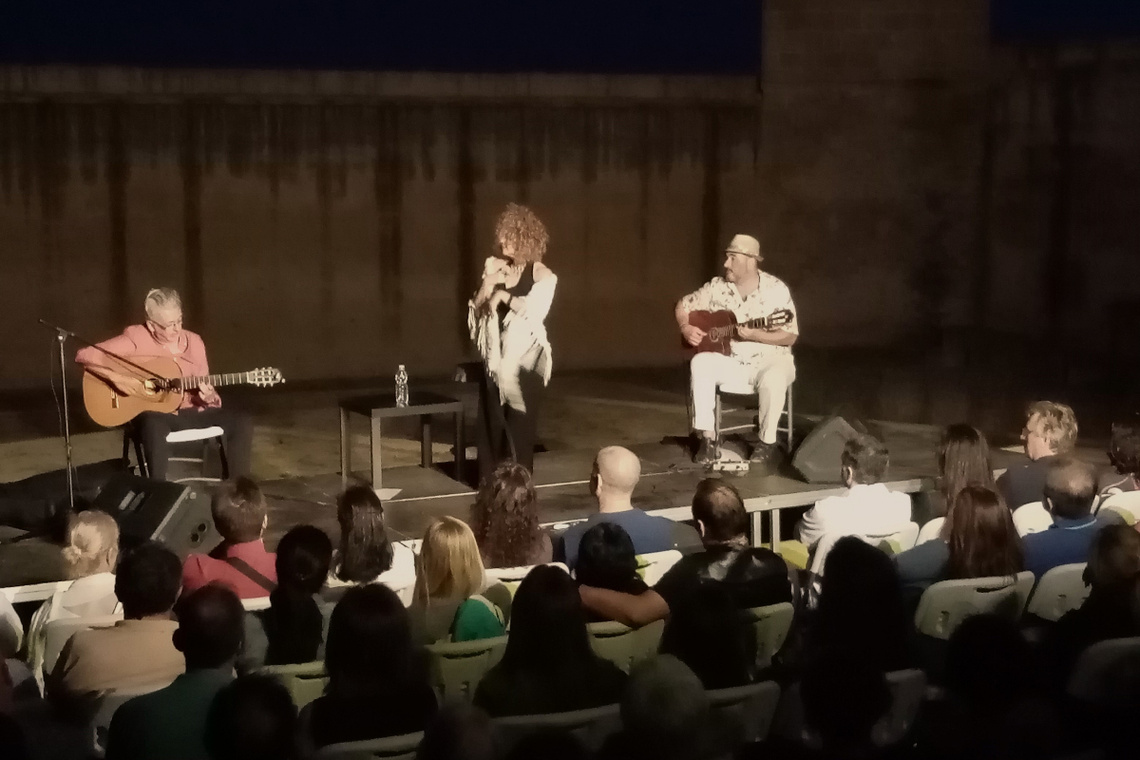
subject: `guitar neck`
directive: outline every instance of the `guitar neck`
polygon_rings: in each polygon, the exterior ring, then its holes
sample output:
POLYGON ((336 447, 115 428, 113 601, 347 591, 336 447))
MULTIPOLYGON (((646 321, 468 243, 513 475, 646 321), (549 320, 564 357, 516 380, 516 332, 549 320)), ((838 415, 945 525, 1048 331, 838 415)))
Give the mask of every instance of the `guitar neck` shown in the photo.
POLYGON ((737 328, 760 329, 767 329, 771 326, 773 319, 771 315, 759 318, 758 318, 741 323, 736 326, 737 328))
POLYGON ((206 384, 218 387, 225 386, 243 384, 250 382, 250 372, 241 372, 237 373, 215 374, 203 376, 186 376, 180 379, 183 388, 189 390, 198 388, 201 384, 206 384))

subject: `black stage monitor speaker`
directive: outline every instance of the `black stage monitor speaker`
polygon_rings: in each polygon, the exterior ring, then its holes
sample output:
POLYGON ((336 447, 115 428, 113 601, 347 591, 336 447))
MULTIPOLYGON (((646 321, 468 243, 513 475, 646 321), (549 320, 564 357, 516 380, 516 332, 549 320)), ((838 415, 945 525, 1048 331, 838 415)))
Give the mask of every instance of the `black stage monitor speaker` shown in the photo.
POLYGON ((792 460, 793 467, 810 483, 842 483, 841 470, 841 455, 848 440, 856 437, 860 434, 843 417, 835 416, 821 421, 800 444, 792 460))
POLYGON ((93 506, 114 516, 119 523, 122 545, 131 546, 147 540, 159 541, 184 558, 188 553, 209 551, 221 541, 213 522, 208 499, 187 486, 176 483, 148 479, 125 473, 106 483, 96 499, 93 506))

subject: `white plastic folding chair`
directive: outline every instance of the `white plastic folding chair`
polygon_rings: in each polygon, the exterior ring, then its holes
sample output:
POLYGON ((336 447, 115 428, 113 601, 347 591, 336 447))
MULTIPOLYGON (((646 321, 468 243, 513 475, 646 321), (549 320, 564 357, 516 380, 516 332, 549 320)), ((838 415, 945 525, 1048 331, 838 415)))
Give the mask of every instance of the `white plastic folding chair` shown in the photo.
POLYGON ((736 687, 706 691, 712 712, 720 718, 723 725, 734 733, 732 747, 765 740, 770 731, 779 702, 781 690, 776 681, 763 681, 736 687))
POLYGON ((328 682, 328 678, 323 661, 316 661, 308 663, 281 665, 267 665, 254 670, 256 674, 269 676, 279 681, 289 693, 294 703, 299 710, 322 695, 328 682))
POLYGON ((325 746, 317 750, 313 755, 314 760, 373 760, 379 758, 386 760, 413 760, 424 735, 422 731, 413 733, 375 739, 338 743, 325 746))
POLYGON ((450 642, 431 644, 426 647, 429 656, 430 674, 434 686, 442 695, 444 699, 472 699, 480 680, 491 668, 501 660, 507 644, 507 636, 463 642, 450 642))
POLYGON ((647 585, 653 587, 660 579, 682 556, 681 552, 675 549, 665 551, 641 554, 636 556, 638 574, 647 585))
POLYGON ((932 519, 924 524, 921 528, 915 543, 916 546, 925 542, 938 539, 940 536, 945 521, 945 517, 938 517, 932 519))
POLYGON ((493 726, 503 752, 507 752, 524 737, 534 733, 551 730, 568 732, 578 738, 589 752, 598 751, 607 736, 621 728, 620 706, 615 704, 594 708, 557 713, 501 717, 493 720, 493 726))
POLYGON ((1034 582, 1034 575, 1025 570, 1013 577, 1005 576, 940 581, 933 584, 924 591, 915 614, 915 627, 919 633, 939 639, 947 640, 958 626, 968 617, 979 614, 999 614, 1018 621, 1024 609, 1034 582))
POLYGON ((772 657, 779 651, 787 637, 794 617, 794 607, 791 603, 786 602, 742 610, 741 613, 752 630, 755 644, 757 667, 762 669, 770 665, 772 657))
POLYGON ((1056 621, 1069 611, 1079 608, 1088 597, 1091 588, 1085 583, 1084 574, 1087 563, 1074 563, 1055 567, 1047 571, 1038 581, 1029 600, 1026 610, 1028 614, 1047 621, 1056 621))
POLYGON ((38 682, 42 686, 47 674, 51 673, 64 647, 71 636, 80 631, 95 628, 111 627, 123 619, 122 613, 113 615, 79 618, 62 618, 50 621, 43 627, 43 649, 42 660, 36 664, 34 672, 38 682))
POLYGON ((1098 509, 1098 514, 1108 511, 1116 513, 1127 525, 1135 525, 1140 517, 1140 490, 1131 492, 1120 492, 1109 494, 1102 500, 1098 509))
POLYGON ((658 620, 639 628, 631 628, 619 622, 613 621, 597 622, 588 624, 587 629, 590 635, 590 644, 595 654, 612 662, 627 673, 638 663, 652 657, 657 653, 664 628, 664 620, 658 620))
POLYGON ((1052 516, 1044 506, 1042 502, 1030 502, 1016 508, 1011 515, 1019 537, 1048 530, 1054 524, 1052 516))

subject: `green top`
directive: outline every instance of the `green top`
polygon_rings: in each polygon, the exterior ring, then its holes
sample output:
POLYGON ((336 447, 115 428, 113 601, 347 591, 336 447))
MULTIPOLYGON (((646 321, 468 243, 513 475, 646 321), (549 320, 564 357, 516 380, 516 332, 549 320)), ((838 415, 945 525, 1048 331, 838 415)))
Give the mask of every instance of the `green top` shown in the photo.
POLYGON ((233 680, 233 667, 228 665, 221 668, 191 670, 179 676, 168 686, 152 693, 131 699, 117 709, 110 724, 106 756, 107 760, 145 760, 156 758, 172 760, 205 758, 204 733, 206 714, 216 693, 233 680))
POLYGON ((480 595, 475 595, 464 601, 457 609, 451 627, 452 641, 458 642, 503 636, 506 630, 501 609, 480 595))

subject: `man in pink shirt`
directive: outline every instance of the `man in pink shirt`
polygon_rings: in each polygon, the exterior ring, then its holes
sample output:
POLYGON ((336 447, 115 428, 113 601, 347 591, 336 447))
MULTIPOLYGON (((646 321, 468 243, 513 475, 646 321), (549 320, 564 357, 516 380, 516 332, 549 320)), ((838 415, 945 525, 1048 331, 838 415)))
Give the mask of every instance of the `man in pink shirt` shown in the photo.
POLYGON ((266 551, 261 537, 267 524, 267 505, 263 494, 257 484, 249 478, 242 477, 224 482, 211 499, 211 511, 215 525, 224 541, 209 554, 190 554, 183 564, 183 594, 187 594, 212 582, 221 583, 231 588, 242 598, 266 597, 276 584, 275 554, 266 551))
MULTIPOLYGON (((170 449, 165 437, 172 431, 218 425, 223 428, 226 457, 231 477, 249 475, 252 428, 248 415, 222 408, 221 398, 210 384, 201 384, 198 388, 185 393, 179 410, 174 413, 144 412, 135 419, 146 457, 150 477, 162 480, 166 478, 170 449)), ((173 358, 185 376, 202 376, 210 374, 205 349, 201 336, 182 328, 182 309, 179 294, 171 288, 155 288, 148 293, 144 304, 147 318, 144 324, 128 326, 122 334, 98 344, 99 347, 132 361, 154 357, 173 358)), ((124 372, 120 363, 96 348, 84 347, 77 352, 76 361, 88 371, 108 382, 124 395, 144 395, 143 381, 136 376, 124 372)))

